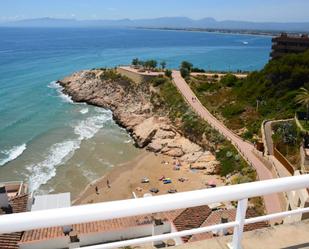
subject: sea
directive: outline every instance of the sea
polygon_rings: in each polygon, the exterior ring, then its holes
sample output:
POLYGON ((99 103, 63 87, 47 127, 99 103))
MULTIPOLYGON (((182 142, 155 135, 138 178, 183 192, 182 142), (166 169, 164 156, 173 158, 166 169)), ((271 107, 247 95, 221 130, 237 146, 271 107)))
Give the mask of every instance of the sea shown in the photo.
POLYGON ((182 60, 193 62, 194 66, 208 70, 218 70, 222 71, 237 70, 253 71, 261 69, 268 61, 271 48, 271 37, 266 36, 178 31, 135 29, 77 28, 0 28, 0 182, 15 181, 23 181, 29 184, 30 190, 42 194, 62 192, 71 192, 74 198, 90 182, 100 177, 113 168, 137 157, 142 152, 135 148, 132 140, 126 131, 116 125, 112 118, 112 113, 108 110, 83 104, 74 103, 69 96, 64 95, 56 81, 79 70, 129 64, 133 58, 164 60, 169 68, 178 68, 182 60))

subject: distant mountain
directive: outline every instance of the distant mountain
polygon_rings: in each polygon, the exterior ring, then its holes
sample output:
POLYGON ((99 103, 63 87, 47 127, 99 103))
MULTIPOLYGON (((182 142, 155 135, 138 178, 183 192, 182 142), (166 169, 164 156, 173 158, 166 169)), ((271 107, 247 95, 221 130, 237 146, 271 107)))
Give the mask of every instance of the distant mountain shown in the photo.
POLYGON ((309 22, 290 23, 264 22, 258 22, 236 21, 231 20, 221 21, 217 21, 212 18, 206 18, 198 20, 194 20, 186 17, 161 17, 163 18, 147 19, 138 19, 134 20, 130 19, 110 20, 87 20, 65 19, 44 18, 23 20, 12 22, 2 23, 1 26, 14 27, 130 27, 153 28, 188 28, 211 29, 220 29, 243 30, 281 31, 294 32, 309 32, 309 22))

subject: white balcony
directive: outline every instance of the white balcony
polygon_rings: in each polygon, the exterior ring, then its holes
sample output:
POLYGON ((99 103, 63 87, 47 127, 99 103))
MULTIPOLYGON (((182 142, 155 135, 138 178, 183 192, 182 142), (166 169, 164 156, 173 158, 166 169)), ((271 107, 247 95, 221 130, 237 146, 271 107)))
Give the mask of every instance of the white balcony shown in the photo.
MULTIPOLYGON (((102 203, 39 211, 4 215, 0 216, 0 234, 13 232, 24 231, 48 227, 63 226, 88 222, 99 221, 145 214, 163 212, 183 208, 195 207, 203 205, 209 205, 213 203, 231 201, 238 201, 236 220, 228 223, 220 224, 188 230, 160 234, 154 230, 152 236, 119 241, 108 243, 97 243, 94 245, 84 243, 76 243, 74 248, 79 247, 89 249, 115 248, 133 245, 137 245, 148 244, 155 241, 161 241, 169 239, 176 239, 184 236, 232 228, 234 229, 233 237, 229 240, 229 248, 241 248, 244 225, 249 224, 297 215, 309 212, 309 208, 301 208, 274 214, 269 214, 245 220, 248 198, 282 192, 287 192, 300 189, 304 189, 309 187, 309 175, 302 175, 297 176, 270 180, 244 184, 188 192, 137 199, 119 201, 102 203)), ((272 238, 279 240, 282 238, 272 238)), ((52 247, 51 242, 48 246, 52 247)))

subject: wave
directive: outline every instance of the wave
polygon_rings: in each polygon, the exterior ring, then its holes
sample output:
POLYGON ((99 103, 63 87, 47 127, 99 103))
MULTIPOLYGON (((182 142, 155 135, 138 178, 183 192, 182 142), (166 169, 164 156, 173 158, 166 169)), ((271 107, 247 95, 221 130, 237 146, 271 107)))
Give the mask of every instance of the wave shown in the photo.
POLYGON ((93 116, 81 121, 74 127, 74 131, 76 135, 78 135, 80 140, 93 138, 92 137, 104 126, 104 124, 109 121, 112 120, 112 116, 109 111, 103 110, 104 111, 100 113, 100 115, 93 116))
POLYGON ((56 175, 56 166, 63 164, 73 156, 75 150, 79 148, 80 144, 79 141, 69 141, 71 140, 60 143, 55 144, 50 148, 49 154, 45 160, 37 164, 28 165, 26 168, 31 174, 29 178, 29 182, 31 191, 36 190, 42 185, 45 184, 52 178, 56 175))
POLYGON ((88 108, 84 108, 80 110, 80 113, 82 114, 86 114, 90 111, 89 110, 88 108))
POLYGON ((9 162, 14 160, 20 156, 26 149, 26 144, 22 144, 22 145, 13 147, 9 150, 5 150, 1 151, 1 154, 3 154, 7 157, 1 160, 0 161, 0 166, 2 166, 8 163, 9 162))
POLYGON ((74 126, 73 125, 74 132, 77 136, 77 138, 69 140, 59 143, 52 145, 49 150, 47 158, 41 162, 35 164, 29 165, 26 167, 30 174, 29 181, 31 191, 39 189, 41 185, 45 184, 51 179, 56 176, 56 171, 57 167, 64 164, 71 159, 77 149, 79 149, 81 144, 83 140, 86 140, 91 138, 103 127, 105 123, 112 119, 111 112, 107 111, 103 109, 104 110, 97 111, 97 114, 79 122, 74 126))
POLYGON ((49 88, 56 89, 59 95, 59 96, 63 101, 64 102, 73 104, 74 103, 71 97, 70 96, 63 93, 63 89, 64 89, 60 84, 55 81, 52 81, 48 86, 49 88))

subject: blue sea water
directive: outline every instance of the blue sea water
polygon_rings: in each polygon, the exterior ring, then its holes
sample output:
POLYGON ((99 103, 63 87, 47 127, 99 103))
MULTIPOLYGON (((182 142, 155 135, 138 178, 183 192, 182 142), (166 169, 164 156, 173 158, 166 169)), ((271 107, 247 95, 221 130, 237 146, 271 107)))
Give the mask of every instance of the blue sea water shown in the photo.
MULTIPOLYGON (((182 60, 190 60, 195 66, 211 70, 257 70, 262 68, 268 60, 271 46, 271 38, 266 36, 241 35, 198 32, 170 31, 125 29, 95 29, 17 28, 0 28, 0 181, 13 180, 22 180, 29 181, 33 190, 43 188, 47 191, 53 191, 61 179, 57 175, 62 169, 78 166, 85 182, 92 180, 100 176, 106 167, 125 161, 138 154, 125 132, 115 125, 111 118, 111 112, 81 104, 75 104, 66 96, 62 94, 55 81, 78 70, 97 67, 114 66, 131 63, 132 58, 165 60, 169 68, 177 68, 182 60), (106 153, 95 153, 98 144, 105 144, 113 144, 117 150, 106 153), (87 161, 78 158, 77 153, 82 153, 93 160, 87 161), (99 165, 90 168, 89 163, 99 165), (125 152, 119 156, 119 151, 125 152)), ((70 171, 61 173, 71 178, 70 171)))

